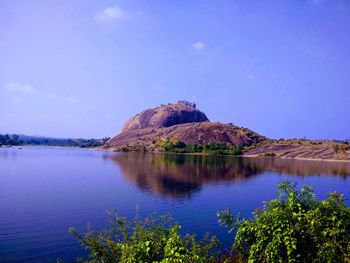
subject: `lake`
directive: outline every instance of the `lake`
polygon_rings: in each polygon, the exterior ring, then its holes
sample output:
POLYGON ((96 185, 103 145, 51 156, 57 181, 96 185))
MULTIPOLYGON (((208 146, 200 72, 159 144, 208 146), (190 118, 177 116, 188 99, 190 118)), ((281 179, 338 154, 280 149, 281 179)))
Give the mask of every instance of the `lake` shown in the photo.
POLYGON ((262 206, 262 202, 270 200, 275 197, 276 187, 283 178, 288 178, 300 184, 311 184, 320 198, 326 198, 326 194, 331 191, 337 191, 350 198, 350 163, 307 161, 270 158, 253 158, 202 156, 168 154, 118 153, 95 151, 87 149, 44 147, 0 148, 0 262, 55 262, 58 257, 65 262, 73 262, 79 256, 83 256, 87 253, 67 230, 73 225, 77 230, 84 231, 88 222, 95 229, 106 227, 108 222, 107 211, 116 208, 122 216, 134 217, 137 205, 141 216, 148 215, 153 212, 170 213, 183 227, 183 231, 201 235, 208 231, 217 235, 228 249, 233 237, 217 223, 216 212, 221 209, 229 208, 235 213, 240 212, 242 216, 251 217, 254 209, 262 206))

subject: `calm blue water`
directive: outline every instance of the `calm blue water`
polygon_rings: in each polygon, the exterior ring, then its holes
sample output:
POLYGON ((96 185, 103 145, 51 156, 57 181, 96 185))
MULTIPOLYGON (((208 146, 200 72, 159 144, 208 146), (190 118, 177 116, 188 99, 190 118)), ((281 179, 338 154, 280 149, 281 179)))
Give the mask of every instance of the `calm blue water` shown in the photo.
POLYGON ((225 229, 217 225, 216 210, 229 208, 234 212, 239 212, 244 216, 250 217, 252 210, 274 197, 276 187, 282 178, 288 177, 302 184, 312 184, 320 198, 325 198, 328 191, 338 191, 350 198, 350 163, 340 163, 287 160, 263 158, 210 157, 152 154, 110 153, 81 149, 38 147, 24 147, 20 149, 13 147, 8 149, 0 148, 0 262, 54 262, 58 257, 67 262, 73 262, 77 256, 86 256, 86 252, 68 232, 69 227, 74 226, 77 230, 84 231, 88 222, 96 229, 107 226, 107 211, 115 208, 123 215, 133 217, 136 205, 139 205, 141 215, 147 215, 154 211, 161 213, 170 213, 182 225, 185 232, 195 232, 200 235, 207 231, 217 235, 226 247, 230 246, 232 238, 225 229))

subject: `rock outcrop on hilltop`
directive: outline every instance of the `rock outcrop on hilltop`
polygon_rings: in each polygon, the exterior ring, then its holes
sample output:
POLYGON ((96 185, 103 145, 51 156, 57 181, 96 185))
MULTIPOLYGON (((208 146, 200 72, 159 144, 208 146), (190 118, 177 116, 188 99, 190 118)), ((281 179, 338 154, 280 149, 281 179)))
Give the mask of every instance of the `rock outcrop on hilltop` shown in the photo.
POLYGON ((168 127, 180 124, 189 123, 209 121, 204 113, 196 109, 196 105, 194 103, 190 103, 186 101, 180 101, 177 103, 172 103, 151 109, 145 110, 128 120, 123 127, 121 133, 126 132, 131 130, 135 130, 147 128, 155 128, 168 127))
POLYGON ((160 106, 152 109, 148 109, 138 114, 127 121, 122 129, 121 133, 109 140, 104 147, 104 149, 117 150, 124 150, 129 147, 133 147, 137 146, 149 151, 157 151, 157 141, 162 140, 174 140, 182 142, 186 144, 194 144, 223 143, 229 146, 249 146, 265 140, 266 138, 246 128, 239 127, 232 124, 225 124, 217 122, 210 122, 204 113, 198 110, 195 104, 183 101, 160 106))

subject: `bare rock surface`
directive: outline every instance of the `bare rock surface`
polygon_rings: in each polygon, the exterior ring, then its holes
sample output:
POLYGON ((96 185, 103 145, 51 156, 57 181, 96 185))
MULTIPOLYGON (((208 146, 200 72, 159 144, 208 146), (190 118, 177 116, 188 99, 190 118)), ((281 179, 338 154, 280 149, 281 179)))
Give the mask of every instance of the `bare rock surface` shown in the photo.
POLYGON ((121 132, 126 132, 131 130, 147 128, 155 128, 168 127, 179 124, 199 122, 209 121, 205 114, 197 109, 195 104, 184 101, 180 101, 176 103, 170 103, 166 105, 162 105, 158 107, 151 109, 147 109, 138 114, 127 121, 123 127, 121 132))

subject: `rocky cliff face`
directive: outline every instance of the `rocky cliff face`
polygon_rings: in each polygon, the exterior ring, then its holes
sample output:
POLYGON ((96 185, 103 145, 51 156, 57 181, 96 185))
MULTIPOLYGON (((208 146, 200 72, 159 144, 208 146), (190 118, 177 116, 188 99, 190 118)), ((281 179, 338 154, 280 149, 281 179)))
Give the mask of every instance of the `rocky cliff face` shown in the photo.
POLYGON ((158 140, 174 139, 189 144, 204 144, 212 142, 218 142, 225 143, 230 146, 248 146, 265 140, 266 138, 246 128, 242 128, 231 124, 226 124, 215 122, 210 122, 204 113, 197 109, 195 104, 183 101, 160 106, 153 109, 148 109, 136 115, 126 122, 120 134, 108 141, 104 148, 114 150, 122 150, 130 146, 140 146, 149 151, 157 150, 155 145, 158 140))

